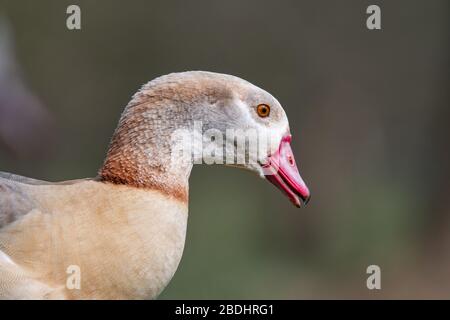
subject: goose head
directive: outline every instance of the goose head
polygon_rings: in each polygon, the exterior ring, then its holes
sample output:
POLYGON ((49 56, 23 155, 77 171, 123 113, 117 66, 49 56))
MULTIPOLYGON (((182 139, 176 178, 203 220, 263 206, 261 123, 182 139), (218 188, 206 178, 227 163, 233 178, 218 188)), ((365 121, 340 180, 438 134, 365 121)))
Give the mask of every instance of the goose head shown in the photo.
POLYGON ((302 202, 306 204, 310 198, 310 193, 299 172, 291 146, 292 139, 286 114, 278 100, 264 90, 240 78, 230 75, 199 71, 169 74, 155 79, 145 85, 135 94, 125 110, 113 138, 107 158, 100 174, 103 179, 108 181, 154 187, 166 188, 170 194, 186 185, 193 164, 223 164, 242 168, 253 171, 279 188, 295 206, 300 207, 302 202))

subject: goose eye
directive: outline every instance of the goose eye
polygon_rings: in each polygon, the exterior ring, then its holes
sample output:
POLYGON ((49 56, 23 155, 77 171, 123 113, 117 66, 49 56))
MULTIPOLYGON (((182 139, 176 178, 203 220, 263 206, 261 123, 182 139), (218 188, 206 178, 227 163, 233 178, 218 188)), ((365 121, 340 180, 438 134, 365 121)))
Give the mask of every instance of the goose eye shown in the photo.
POLYGON ((264 118, 265 117, 269 116, 270 112, 270 106, 266 104, 259 104, 257 107, 257 112, 259 116, 264 118))

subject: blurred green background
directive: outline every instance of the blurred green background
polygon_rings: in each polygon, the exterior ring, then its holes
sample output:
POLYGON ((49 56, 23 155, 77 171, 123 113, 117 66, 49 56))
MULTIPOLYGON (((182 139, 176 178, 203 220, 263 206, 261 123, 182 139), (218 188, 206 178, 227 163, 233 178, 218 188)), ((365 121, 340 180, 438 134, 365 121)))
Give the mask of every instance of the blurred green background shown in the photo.
POLYGON ((313 195, 309 207, 297 209, 272 185, 245 171, 217 166, 196 166, 190 180, 190 214, 185 252, 177 273, 160 298, 214 299, 379 298, 450 298, 450 182, 449 1, 192 1, 55 1, 8 0, 0 5, 0 170, 52 181, 94 176, 101 165, 111 136, 122 110, 134 92, 144 83, 159 75, 186 70, 208 70, 236 75, 257 84, 277 97, 287 112, 293 136, 293 147, 301 172, 313 195), (82 31, 69 31, 66 27, 66 9, 69 4, 79 4, 82 14, 82 31), (366 7, 371 4, 380 5, 382 13, 382 30, 371 31, 366 28, 366 7), (382 290, 369 291, 366 287, 366 267, 372 264, 380 265, 382 290))

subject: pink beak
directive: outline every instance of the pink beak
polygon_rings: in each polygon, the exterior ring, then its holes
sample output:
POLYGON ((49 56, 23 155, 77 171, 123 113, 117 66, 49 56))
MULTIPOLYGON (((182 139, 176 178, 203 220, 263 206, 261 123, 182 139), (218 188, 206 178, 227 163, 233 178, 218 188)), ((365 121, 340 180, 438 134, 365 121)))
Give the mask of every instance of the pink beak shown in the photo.
POLYGON ((302 200, 304 205, 306 205, 310 199, 310 191, 302 179, 298 170, 292 151, 290 144, 291 142, 291 135, 287 134, 282 139, 278 150, 268 157, 267 163, 263 165, 264 173, 267 179, 276 186, 284 193, 288 196, 291 201, 296 207, 300 207, 301 204, 300 199, 302 200))

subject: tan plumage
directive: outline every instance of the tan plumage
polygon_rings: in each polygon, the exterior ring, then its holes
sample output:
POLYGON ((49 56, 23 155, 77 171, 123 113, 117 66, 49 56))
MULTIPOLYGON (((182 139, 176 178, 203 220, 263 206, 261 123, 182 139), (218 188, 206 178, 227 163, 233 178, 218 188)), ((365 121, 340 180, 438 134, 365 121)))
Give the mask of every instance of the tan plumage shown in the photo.
MULTIPOLYGON (((204 72, 187 72, 172 74, 155 79, 143 87, 133 98, 124 111, 112 140, 105 162, 96 178, 55 183, 41 181, 0 172, 0 299, 136 299, 155 298, 169 282, 176 270, 182 255, 186 232, 188 205, 188 181, 192 166, 198 159, 171 158, 174 142, 170 140, 172 131, 181 128, 192 129, 192 121, 201 120, 206 128, 216 128, 224 133, 227 128, 255 128, 275 134, 275 147, 280 144, 282 136, 289 132, 286 115, 276 99, 261 89, 241 79, 227 75, 204 72), (82 288, 73 288, 67 285, 71 266, 79 267, 82 288), (271 105, 271 116, 260 120, 254 108, 259 103, 271 105)), ((263 175, 260 166, 246 167, 263 175)))
POLYGON ((10 259, 0 256, 0 298, 21 298, 40 299, 44 298, 69 299, 79 298, 100 299, 112 299, 149 298, 156 297, 170 280, 176 269, 183 251, 187 218, 187 204, 154 191, 92 180, 82 180, 61 184, 51 184, 25 180, 18 182, 10 179, 0 178, 2 194, 1 206, 16 213, 4 223, 0 235, 0 250, 10 259), (65 287, 69 275, 66 270, 72 265, 79 266, 81 271, 81 289, 70 290, 65 287))

